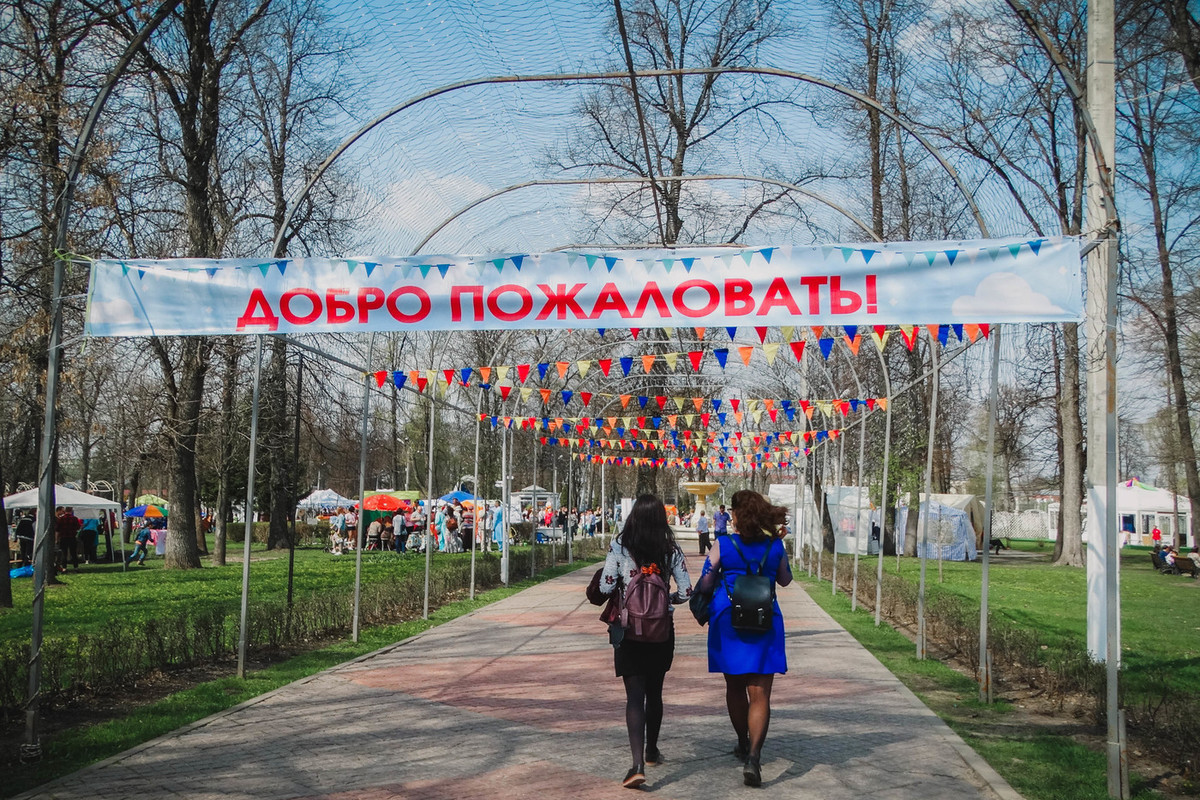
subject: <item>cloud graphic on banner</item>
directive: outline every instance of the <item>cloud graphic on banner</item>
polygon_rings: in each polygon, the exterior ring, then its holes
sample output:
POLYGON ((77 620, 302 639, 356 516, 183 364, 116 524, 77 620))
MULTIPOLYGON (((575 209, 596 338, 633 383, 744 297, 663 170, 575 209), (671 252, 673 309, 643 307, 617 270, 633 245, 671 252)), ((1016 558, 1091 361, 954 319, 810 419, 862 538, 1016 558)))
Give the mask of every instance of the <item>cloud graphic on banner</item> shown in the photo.
POLYGON ((992 273, 983 279, 973 295, 962 295, 955 300, 952 306, 953 315, 960 318, 974 320, 990 319, 996 315, 997 309, 1003 309, 1007 312, 1035 317, 1043 315, 1062 314, 1064 310, 1052 302, 1046 295, 1036 292, 1024 278, 1011 272, 992 273))
POLYGON ((110 301, 92 302, 89 318, 93 323, 102 323, 112 325, 119 325, 138 321, 130 301, 123 299, 115 299, 110 301))

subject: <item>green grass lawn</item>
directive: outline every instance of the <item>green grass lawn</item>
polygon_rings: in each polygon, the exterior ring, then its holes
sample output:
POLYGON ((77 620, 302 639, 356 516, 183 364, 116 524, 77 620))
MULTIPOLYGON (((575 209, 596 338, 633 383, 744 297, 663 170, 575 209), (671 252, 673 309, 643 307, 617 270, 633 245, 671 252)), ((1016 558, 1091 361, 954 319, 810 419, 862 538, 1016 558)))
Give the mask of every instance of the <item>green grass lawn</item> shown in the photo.
MULTIPOLYGON (((164 570, 162 557, 151 557, 142 568, 135 564, 123 571, 120 564, 83 565, 80 572, 61 575, 62 585, 48 586, 43 617, 46 637, 96 631, 116 620, 130 622, 142 619, 171 617, 175 612, 203 607, 240 608, 242 569, 242 545, 230 546, 228 565, 217 568, 205 557, 202 568, 193 570, 164 570)), ((341 586, 351 589, 356 567, 353 553, 337 557, 316 548, 297 548, 295 561, 294 592, 296 597, 341 586)), ((263 545, 252 545, 250 576, 250 599, 286 600, 288 563, 287 550, 266 551, 263 545)), ((424 571, 425 560, 422 554, 401 554, 368 551, 363 554, 363 585, 424 571)), ((0 642, 29 637, 31 615, 32 579, 13 579, 14 608, 0 610, 0 642)), ((435 561, 458 560, 469 561, 470 554, 432 554, 435 561)), ((514 549, 513 559, 528 558, 528 547, 514 549)), ((542 551, 539 547, 539 560, 548 558, 542 551)), ((566 557, 560 546, 559 559, 566 557)))
MULTIPOLYGON (((1153 689, 1162 681, 1180 693, 1195 694, 1200 681, 1200 582, 1184 576, 1158 574, 1152 569, 1146 548, 1126 548, 1121 555, 1121 624, 1123 680, 1125 690, 1135 697, 1153 689)), ((1020 628, 1035 630, 1048 648, 1086 648, 1086 578, 1084 569, 1059 567, 1049 564, 1052 545, 1048 543, 1040 559, 991 563, 988 598, 993 624, 1007 622, 1020 628)), ((980 563, 943 562, 944 582, 939 583, 937 563, 927 562, 927 591, 957 595, 978 609, 981 588, 980 563)), ((899 572, 906 580, 917 581, 919 561, 904 557, 899 572)), ((1014 548, 1039 553, 1036 543, 1014 541, 1014 548)), ((885 558, 885 570, 897 575, 895 558, 885 558)))
MULTIPOLYGON (((803 571, 796 574, 811 596, 907 686, 935 711, 1027 800, 1103 800, 1107 799, 1105 755, 1068 737, 1022 729, 1011 724, 1012 706, 1002 701, 989 706, 978 702, 978 688, 973 678, 933 659, 916 660, 913 642, 888 625, 874 626, 873 612, 862 607, 851 613, 849 598, 842 594, 831 596, 827 582, 818 583, 803 571)), ((1133 780, 1134 800, 1150 800, 1161 796, 1145 788, 1135 774, 1133 780)), ((996 566, 992 572, 1016 572, 1019 576, 1007 578, 1015 586, 1024 567, 996 566)), ((916 575, 910 563, 903 563, 902 571, 916 575)), ((936 569, 927 576, 936 581, 936 569)), ((1033 572, 1043 579, 1040 569, 1033 572)))

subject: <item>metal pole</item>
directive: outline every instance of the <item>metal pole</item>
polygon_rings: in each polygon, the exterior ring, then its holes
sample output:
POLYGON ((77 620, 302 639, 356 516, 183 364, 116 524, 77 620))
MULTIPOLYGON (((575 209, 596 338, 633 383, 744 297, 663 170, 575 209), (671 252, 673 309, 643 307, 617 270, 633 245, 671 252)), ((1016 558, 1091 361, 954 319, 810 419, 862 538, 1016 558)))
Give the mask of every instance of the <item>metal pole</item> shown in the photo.
POLYGON ((253 508, 255 493, 255 468, 258 432, 259 406, 262 360, 263 335, 256 335, 256 351, 252 395, 252 410, 249 446, 242 577, 237 673, 239 679, 245 679, 245 666, 248 637, 248 600, 250 573, 251 544, 253 528, 253 508))
POLYGON ((365 538, 365 482, 369 413, 370 383, 372 376, 370 369, 373 353, 375 334, 371 333, 369 341, 367 368, 363 376, 364 383, 362 413, 362 429, 360 447, 359 503, 356 549, 356 563, 352 627, 352 641, 359 642, 359 626, 361 591, 362 557, 363 545, 365 538))
POLYGON ((980 702, 989 703, 991 678, 989 667, 991 661, 987 658, 988 646, 990 553, 993 512, 994 451, 998 400, 998 377, 1000 353, 1000 328, 997 324, 992 331, 992 344, 985 481, 985 502, 986 514, 984 520, 981 585, 981 601, 979 643, 979 678, 980 702))
POLYGON ((605 544, 605 538, 607 534, 606 527, 606 484, 605 480, 606 472, 606 462, 602 455, 601 468, 601 488, 600 503, 601 517, 600 522, 601 538, 602 548, 605 544))
POLYGON ((538 431, 535 425, 533 432, 532 448, 533 466, 533 492, 531 522, 532 522, 530 564, 530 578, 536 574, 536 545, 538 522, 538 483, 538 431))
MULTIPOLYGON (((920 548, 920 570, 918 600, 918 626, 916 648, 916 656, 919 661, 926 658, 926 630, 925 607, 926 564, 929 519, 932 514, 932 503, 931 490, 933 451, 935 442, 939 380, 937 345, 937 339, 931 336, 929 344, 932 364, 932 389, 930 411, 929 436, 924 484, 926 500, 926 510, 922 525, 920 548)), ((918 496, 916 505, 918 516, 920 513, 920 499, 918 496)))
POLYGON ((473 484, 474 504, 473 514, 475 522, 471 542, 469 598, 473 600, 475 596, 476 554, 476 541, 483 536, 483 518, 480 505, 479 478, 481 412, 484 389, 480 385, 476 411, 474 466, 473 484))
MULTIPOLYGON (((863 471, 863 465, 865 458, 865 443, 866 421, 865 416, 860 419, 860 445, 858 469, 854 548, 853 570, 851 600, 851 611, 857 610, 857 592, 860 542, 859 527, 861 521, 862 501, 862 495, 864 490, 863 471)), ((860 399, 862 393, 860 388, 860 399)))
MULTIPOLYGON (((842 491, 843 485, 844 448, 845 440, 844 431, 838 437, 839 448, 838 453, 837 479, 835 484, 836 490, 838 516, 840 525, 843 514, 843 495, 842 491)), ((833 528, 833 555, 832 568, 831 595, 836 595, 838 586, 837 576, 838 556, 838 530, 833 528)))
MULTIPOLYGON (((295 504, 298 495, 295 491, 295 481, 293 477, 292 518, 291 534, 289 538, 289 554, 287 588, 287 604, 290 609, 293 605, 294 581, 295 549, 298 523, 295 504)), ((299 468, 300 460, 299 445, 300 433, 301 398, 304 352, 300 350, 298 363, 293 450, 293 469, 299 468)))
POLYGON ((509 562, 509 541, 508 530, 510 523, 509 517, 510 511, 510 482, 508 456, 508 424, 502 420, 502 445, 501 462, 502 484, 501 527, 501 580, 506 587, 510 585, 509 562))
POLYGON ((573 479, 573 465, 574 459, 570 447, 568 447, 568 474, 567 478, 568 498, 567 507, 568 523, 568 527, 566 535, 567 539, 567 556, 569 564, 573 564, 573 539, 575 526, 571 524, 570 519, 573 507, 572 503, 573 479))
MULTIPOLYGON (((881 491, 881 505, 880 538, 877 565, 877 582, 875 604, 875 624, 877 628, 881 623, 882 590, 884 559, 883 544, 886 537, 887 513, 887 492, 889 475, 890 447, 892 412, 892 391, 888 368, 881 349, 876 349, 880 360, 885 384, 887 408, 885 410, 885 434, 881 491)), ((898 542, 893 524, 894 535, 893 539, 894 543, 898 542)), ((899 548, 894 544, 898 553, 899 548)))
POLYGON ((432 549, 430 537, 433 531, 433 523, 435 518, 434 505, 434 451, 435 407, 433 400, 433 394, 436 390, 436 380, 429 383, 430 393, 429 424, 427 474, 427 495, 428 499, 426 519, 425 523, 426 529, 423 539, 425 547, 425 564, 423 610, 423 619, 429 619, 429 604, 432 549))

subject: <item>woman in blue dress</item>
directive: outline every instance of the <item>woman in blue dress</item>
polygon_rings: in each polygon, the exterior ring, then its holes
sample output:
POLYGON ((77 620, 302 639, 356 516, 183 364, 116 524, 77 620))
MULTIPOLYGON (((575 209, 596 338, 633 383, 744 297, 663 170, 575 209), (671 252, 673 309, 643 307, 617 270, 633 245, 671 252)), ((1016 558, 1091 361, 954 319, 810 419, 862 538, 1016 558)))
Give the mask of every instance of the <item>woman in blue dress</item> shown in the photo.
POLYGON ((746 786, 761 785, 761 750, 769 727, 771 693, 774 676, 787 671, 783 620, 774 593, 775 586, 787 586, 792 580, 790 565, 781 537, 787 511, 782 507, 772 505, 759 493, 743 489, 731 497, 731 525, 737 532, 730 536, 720 536, 704 567, 700 582, 701 590, 713 590, 708 640, 709 672, 723 673, 726 684, 726 701, 729 716, 737 737, 734 755, 744 761, 743 774, 746 786), (771 630, 762 633, 735 629, 732 623, 730 591, 737 576, 747 574, 748 564, 763 565, 763 574, 772 578, 773 615, 771 630))

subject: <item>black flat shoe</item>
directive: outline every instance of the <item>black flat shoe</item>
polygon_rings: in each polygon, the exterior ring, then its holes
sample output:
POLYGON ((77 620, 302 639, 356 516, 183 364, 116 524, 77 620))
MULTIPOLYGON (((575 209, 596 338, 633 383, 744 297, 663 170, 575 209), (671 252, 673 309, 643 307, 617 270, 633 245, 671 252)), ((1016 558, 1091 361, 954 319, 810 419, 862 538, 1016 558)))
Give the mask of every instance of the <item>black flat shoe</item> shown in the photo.
POLYGON ((761 771, 760 764, 758 759, 747 759, 744 765, 743 770, 744 783, 746 786, 757 787, 761 785, 761 771))
POLYGON ((645 764, 651 766, 661 764, 663 760, 662 755, 658 748, 647 748, 645 755, 645 764))
POLYGON ((644 765, 640 764, 634 766, 629 770, 622 783, 622 787, 632 789, 639 788, 646 781, 644 765))

